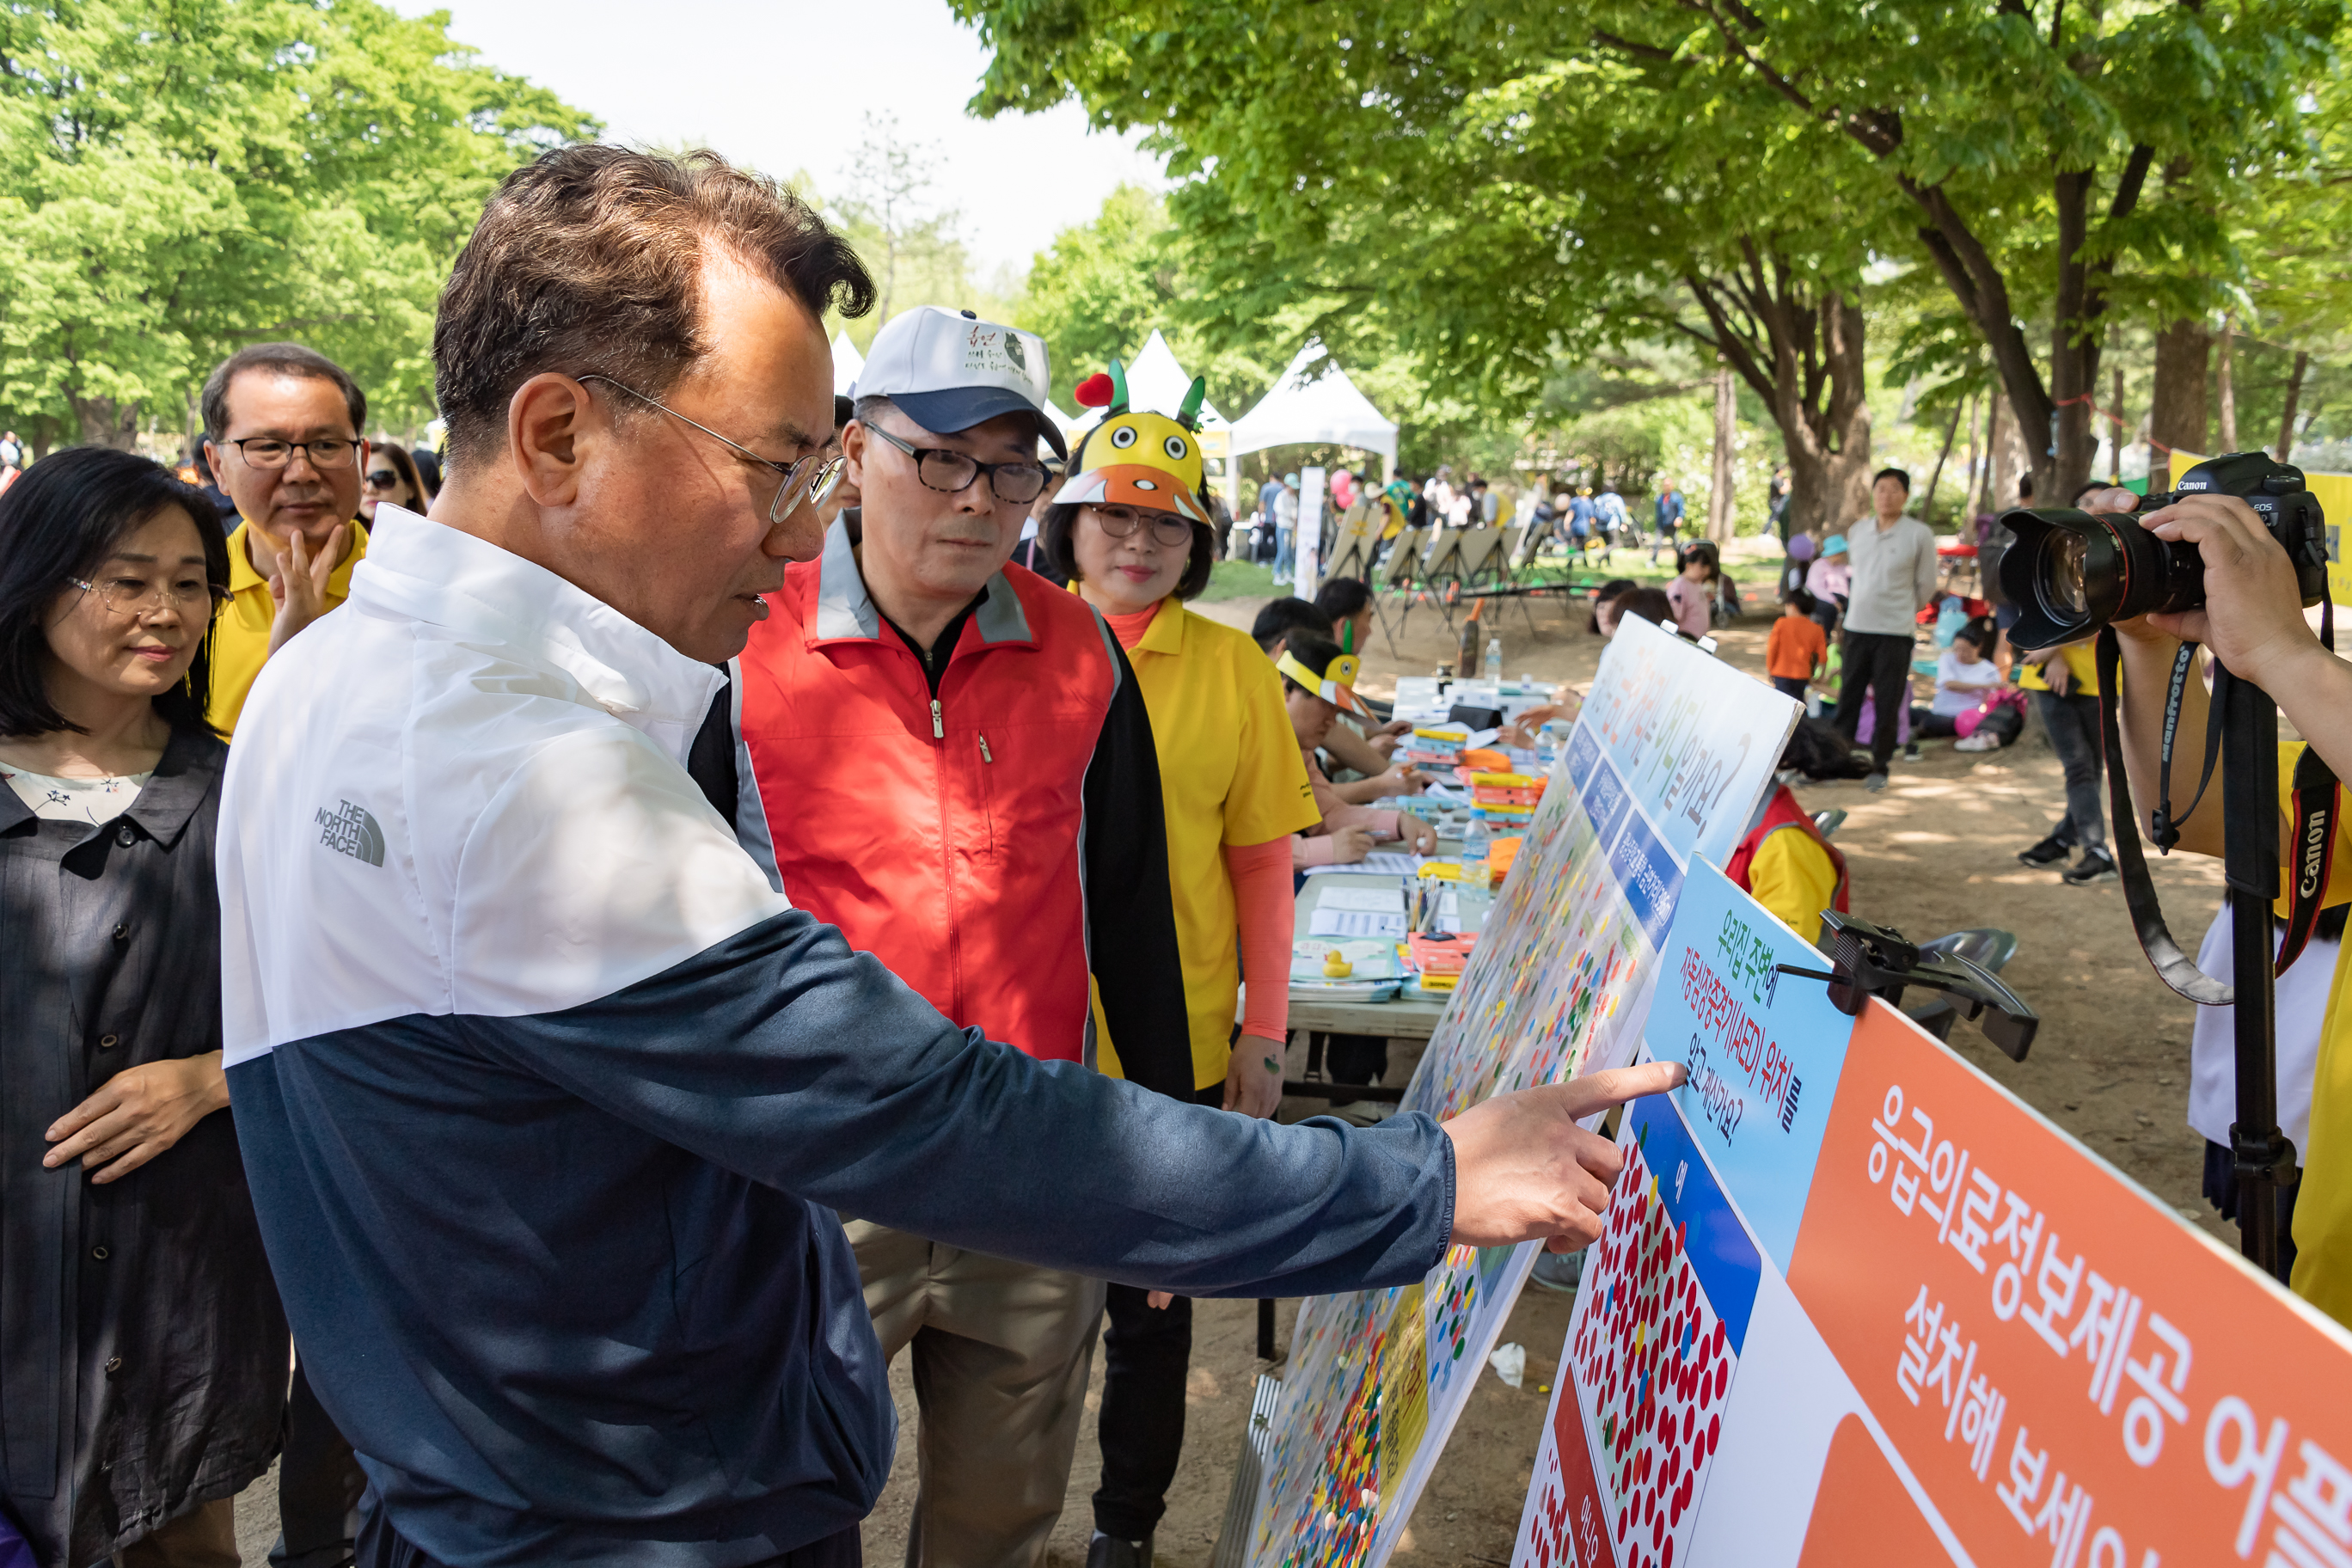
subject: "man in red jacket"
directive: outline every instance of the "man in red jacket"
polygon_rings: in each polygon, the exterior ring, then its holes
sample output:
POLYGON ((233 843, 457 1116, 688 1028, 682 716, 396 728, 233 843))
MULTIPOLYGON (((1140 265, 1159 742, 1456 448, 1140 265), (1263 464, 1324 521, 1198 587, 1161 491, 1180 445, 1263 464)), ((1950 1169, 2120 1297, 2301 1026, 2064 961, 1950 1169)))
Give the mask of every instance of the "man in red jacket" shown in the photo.
MULTIPOLYGON (((1066 450, 1044 405, 1049 382, 1042 339, 928 305, 898 316, 876 335, 841 443, 864 506, 834 522, 819 561, 793 565, 740 659, 740 834, 796 906, 837 927, 952 1019, 1077 1072, 1094 1069, 1097 1042, 1089 981, 1126 1077, 1192 1099, 1191 1048, 1171 900, 1156 757, 1143 702, 1118 643, 1086 603, 1008 561, 1045 479, 1037 442, 1066 450)), ((963 1251, 855 1218, 845 1218, 885 1356, 911 1342, 921 1415, 915 1561, 931 1565, 1040 1563, 1066 1490, 1105 1287, 1075 1275, 963 1251)))

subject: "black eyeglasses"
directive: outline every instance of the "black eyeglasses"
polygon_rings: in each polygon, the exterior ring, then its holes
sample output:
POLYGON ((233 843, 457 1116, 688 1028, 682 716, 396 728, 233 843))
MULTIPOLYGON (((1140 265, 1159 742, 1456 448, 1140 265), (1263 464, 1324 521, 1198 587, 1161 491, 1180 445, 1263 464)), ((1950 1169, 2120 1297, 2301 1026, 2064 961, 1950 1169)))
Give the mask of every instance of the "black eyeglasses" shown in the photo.
POLYGON ((259 437, 231 440, 226 443, 237 448, 245 463, 257 469, 274 470, 286 467, 296 450, 304 452, 314 469, 337 470, 350 467, 354 463, 360 443, 350 439, 330 438, 302 442, 289 442, 274 438, 259 437))
POLYGON ((1034 461, 984 463, 964 453, 940 448, 919 448, 871 422, 865 428, 916 460, 918 478, 929 488, 949 493, 960 493, 982 475, 987 476, 992 492, 1001 501, 1024 504, 1031 503, 1043 489, 1047 478, 1046 468, 1034 461))
POLYGON ((1123 505, 1093 505, 1088 508, 1104 533, 1112 539, 1126 539, 1149 523, 1151 540, 1162 546, 1171 548, 1189 543, 1192 536, 1192 525, 1188 520, 1168 513, 1145 511, 1123 505))
POLYGON ((579 376, 579 381, 603 381, 730 447, 746 459, 782 475, 782 482, 767 510, 771 524, 780 524, 803 502, 820 508, 838 486, 846 465, 840 456, 827 460, 821 452, 808 455, 790 465, 778 463, 674 410, 656 399, 599 372, 579 376))

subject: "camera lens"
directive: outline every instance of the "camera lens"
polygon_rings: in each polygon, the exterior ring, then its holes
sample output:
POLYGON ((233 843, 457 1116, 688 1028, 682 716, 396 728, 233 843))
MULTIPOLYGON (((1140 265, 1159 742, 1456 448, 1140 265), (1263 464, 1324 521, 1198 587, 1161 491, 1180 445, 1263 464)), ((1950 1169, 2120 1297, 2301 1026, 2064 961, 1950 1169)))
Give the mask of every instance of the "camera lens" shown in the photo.
POLYGON ((2147 531, 2131 516, 2055 510, 2011 511, 2001 519, 2019 540, 2001 563, 2002 589, 2020 608, 2020 619, 2010 634, 2015 646, 2031 648, 2079 640, 2109 622, 2151 612, 2188 608, 2202 601, 2201 562, 2194 547, 2169 543, 2147 531))
POLYGON ((2053 531, 2045 542, 2044 552, 2048 559, 2043 570, 2043 591, 2053 602, 2051 608, 2063 616, 2078 616, 2088 615, 2090 606, 2086 578, 2089 568, 2090 543, 2082 534, 2053 531))

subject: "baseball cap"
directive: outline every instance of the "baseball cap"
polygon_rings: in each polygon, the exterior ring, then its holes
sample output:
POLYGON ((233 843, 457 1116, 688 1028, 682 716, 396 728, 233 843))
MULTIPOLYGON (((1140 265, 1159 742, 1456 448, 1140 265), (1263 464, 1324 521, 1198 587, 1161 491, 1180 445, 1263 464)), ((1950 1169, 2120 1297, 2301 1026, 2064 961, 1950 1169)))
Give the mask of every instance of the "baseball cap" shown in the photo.
POLYGON ((1020 412, 1032 416, 1039 436, 1058 456, 1066 457, 1067 447, 1056 422, 1045 410, 1051 375, 1046 344, 1038 335, 980 319, 974 314, 926 304, 898 314, 877 333, 852 390, 853 397, 886 396, 924 427, 945 435, 961 431, 1003 414, 1020 412))

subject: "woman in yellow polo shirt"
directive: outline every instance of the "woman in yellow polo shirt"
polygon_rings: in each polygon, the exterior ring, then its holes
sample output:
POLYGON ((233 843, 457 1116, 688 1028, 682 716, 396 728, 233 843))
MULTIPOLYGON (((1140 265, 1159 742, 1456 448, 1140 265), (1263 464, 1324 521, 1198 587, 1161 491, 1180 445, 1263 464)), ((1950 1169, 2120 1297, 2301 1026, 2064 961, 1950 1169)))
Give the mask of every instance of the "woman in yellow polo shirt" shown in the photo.
MULTIPOLYGON (((1273 666, 1245 633, 1190 613, 1184 604, 1208 584, 1214 544, 1193 420, 1203 391, 1197 380, 1178 418, 1129 409, 1119 367, 1078 389, 1081 403, 1108 410, 1071 452, 1068 479, 1040 525, 1046 554, 1103 616, 1130 660, 1151 721, 1160 767, 1171 876, 1199 1093, 1205 1101, 1252 1116, 1271 1117, 1280 1096, 1293 911, 1289 836, 1319 821, 1273 666), (1242 1033, 1232 1030, 1243 972, 1250 978, 1242 1033)), ((1104 1479, 1094 1500, 1097 1532, 1132 1548, 1151 1537, 1181 1449, 1190 1342, 1190 1303, 1111 1285, 1099 1432, 1104 1479)))

